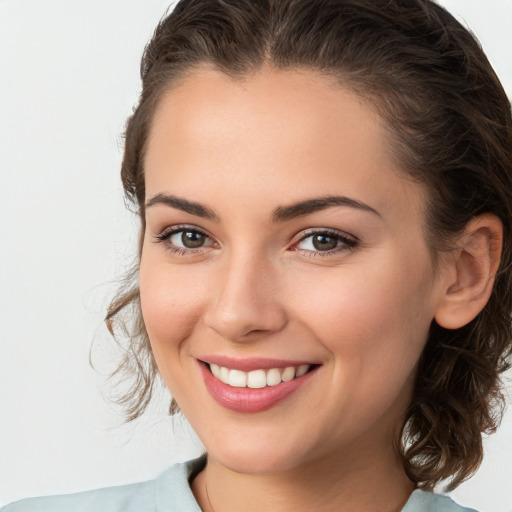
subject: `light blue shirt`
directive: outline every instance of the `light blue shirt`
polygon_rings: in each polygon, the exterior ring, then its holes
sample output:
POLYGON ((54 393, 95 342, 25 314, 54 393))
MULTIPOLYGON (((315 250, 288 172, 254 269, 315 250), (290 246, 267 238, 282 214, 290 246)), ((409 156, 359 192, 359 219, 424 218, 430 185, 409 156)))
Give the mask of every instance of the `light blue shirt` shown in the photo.
MULTIPOLYGON (((0 512, 202 512, 189 487, 189 478, 204 467, 205 457, 187 462, 173 465, 155 479, 144 482, 89 491, 72 494, 23 499, 6 506, 0 512)), ((401 512, 477 512, 458 505, 449 498, 420 490, 415 490, 401 512)))

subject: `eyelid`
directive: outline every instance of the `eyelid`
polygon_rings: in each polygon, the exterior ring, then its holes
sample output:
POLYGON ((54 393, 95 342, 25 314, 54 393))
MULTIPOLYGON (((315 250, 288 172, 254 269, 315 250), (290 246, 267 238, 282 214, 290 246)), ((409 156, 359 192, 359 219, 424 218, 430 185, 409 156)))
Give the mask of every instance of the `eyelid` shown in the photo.
MULTIPOLYGON (((296 235, 291 245, 288 250, 299 251, 309 257, 323 257, 335 254, 354 250, 359 243, 359 239, 353 235, 333 228, 309 228, 296 235), (332 249, 324 251, 320 250, 302 249, 297 246, 305 240, 315 235, 325 235, 335 238, 341 243, 332 249)), ((166 249, 173 253, 181 255, 197 255, 205 251, 219 246, 215 239, 205 230, 195 225, 185 224, 167 226, 152 238, 155 243, 161 243, 165 245, 166 249), (176 245, 170 242, 170 239, 173 235, 187 230, 199 233, 207 238, 212 243, 196 248, 189 248, 176 245)))
POLYGON ((186 254, 197 254, 212 247, 213 246, 218 245, 212 236, 206 231, 198 226, 187 224, 182 224, 180 225, 175 225, 167 227, 162 230, 157 234, 153 236, 153 242, 165 244, 166 248, 173 253, 186 254), (178 233, 183 232, 184 231, 190 231, 199 233, 209 239, 213 243, 211 244, 195 248, 180 247, 169 242, 171 236, 178 233))
POLYGON ((315 257, 319 257, 328 256, 337 253, 354 250, 359 243, 359 239, 353 235, 345 232, 330 228, 310 228, 297 236, 290 249, 296 251, 301 251, 309 254, 315 257), (315 235, 326 235, 337 239, 342 242, 342 244, 333 249, 324 251, 318 250, 301 249, 297 247, 299 243, 315 235))

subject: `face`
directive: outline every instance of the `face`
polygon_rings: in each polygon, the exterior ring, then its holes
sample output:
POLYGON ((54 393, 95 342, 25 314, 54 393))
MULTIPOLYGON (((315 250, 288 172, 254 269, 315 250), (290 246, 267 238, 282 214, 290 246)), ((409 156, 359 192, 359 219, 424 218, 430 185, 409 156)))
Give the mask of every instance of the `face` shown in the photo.
POLYGON ((425 240, 425 198, 421 186, 408 180, 389 155, 386 131, 377 115, 353 93, 312 72, 263 70, 239 83, 216 71, 203 69, 166 93, 155 115, 146 153, 146 228, 140 268, 140 290, 143 315, 160 374, 213 459, 236 471, 259 473, 283 471, 327 457, 345 457, 364 449, 373 455, 388 451, 410 398, 416 365, 425 343, 441 290, 425 240))

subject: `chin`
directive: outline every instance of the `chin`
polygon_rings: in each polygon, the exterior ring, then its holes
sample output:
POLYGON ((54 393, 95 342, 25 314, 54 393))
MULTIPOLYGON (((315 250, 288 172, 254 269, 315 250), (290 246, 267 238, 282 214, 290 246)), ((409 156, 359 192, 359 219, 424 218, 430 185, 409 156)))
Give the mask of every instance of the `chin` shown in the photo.
POLYGON ((294 468, 298 465, 303 457, 303 454, 298 453, 296 447, 288 450, 283 450, 283 447, 271 446, 265 443, 257 443, 246 443, 239 445, 225 446, 223 450, 219 445, 215 451, 208 451, 209 455, 225 467, 236 473, 265 475, 285 472, 294 468))

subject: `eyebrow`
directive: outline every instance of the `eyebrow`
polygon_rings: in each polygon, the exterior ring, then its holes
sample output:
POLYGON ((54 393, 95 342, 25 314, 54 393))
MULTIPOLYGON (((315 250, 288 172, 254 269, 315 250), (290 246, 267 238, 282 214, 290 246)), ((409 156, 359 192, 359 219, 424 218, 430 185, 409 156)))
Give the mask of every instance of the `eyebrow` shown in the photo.
MULTIPOLYGON (((272 223, 282 222, 313 213, 334 206, 340 206, 353 208, 371 213, 381 217, 379 212, 365 203, 343 196, 328 196, 324 197, 316 198, 306 200, 286 206, 281 206, 275 209, 271 216, 272 223)), ((220 219, 213 210, 203 204, 166 194, 157 194, 147 201, 145 205, 146 209, 159 204, 165 205, 185 212, 189 214, 216 221, 220 221, 220 219)))
POLYGON ((180 198, 173 195, 161 194, 157 194, 144 204, 146 209, 159 204, 162 204, 185 212, 197 216, 215 221, 219 221, 221 219, 209 208, 199 203, 180 198))
POLYGON ((380 213, 375 209, 364 203, 344 196, 327 196, 325 197, 315 198, 303 201, 287 206, 278 207, 272 214, 272 222, 280 222, 289 220, 306 215, 334 206, 340 206, 353 208, 369 212, 381 217, 380 213))

